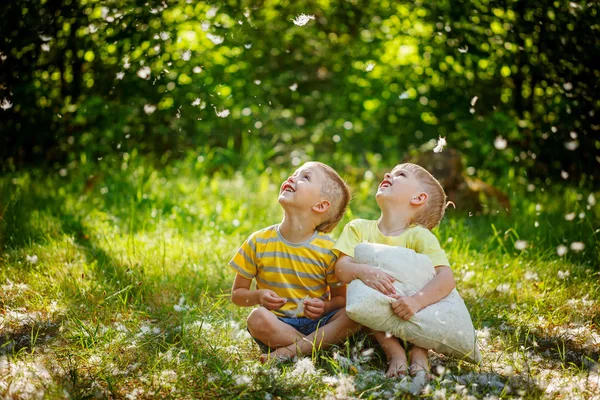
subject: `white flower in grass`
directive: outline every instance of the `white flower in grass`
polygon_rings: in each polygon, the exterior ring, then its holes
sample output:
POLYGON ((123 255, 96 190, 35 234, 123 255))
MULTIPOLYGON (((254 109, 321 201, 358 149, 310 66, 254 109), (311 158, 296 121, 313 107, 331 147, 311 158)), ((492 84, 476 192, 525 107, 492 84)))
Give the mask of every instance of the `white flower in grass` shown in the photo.
MULTIPOLYGON (((557 274, 559 279, 565 279, 570 276, 570 271, 565 271, 559 270, 557 274)), ((565 252, 566 252, 566 248, 567 247, 563 246, 565 248, 565 252)))
POLYGON ((503 283, 505 284, 501 284, 496 287, 496 291, 500 293, 508 293, 511 285, 507 283, 503 283))
POLYGON ((403 100, 405 99, 409 99, 410 97, 409 93, 408 92, 407 90, 406 92, 404 92, 399 95, 399 99, 403 100))
POLYGON ((31 255, 33 256, 26 255, 26 261, 32 264, 36 264, 38 261, 38 256, 36 255, 31 255))
POLYGON ((170 37, 170 33, 165 31, 161 32, 160 31, 159 37, 160 35, 160 38, 164 41, 168 40, 170 37))
POLYGON ((475 272, 473 271, 466 271, 463 276, 462 280, 465 282, 467 282, 471 280, 475 275, 475 272))
POLYGON ((189 61, 191 57, 191 52, 190 50, 186 50, 182 53, 181 58, 185 61, 189 61))
POLYGON ((299 26, 303 26, 307 24, 310 20, 314 20, 315 19, 314 15, 311 15, 301 14, 291 21, 296 25, 299 26))
POLYGON ((95 355, 92 355, 88 360, 91 365, 99 365, 102 361, 102 360, 99 356, 95 355))
POLYGON ((172 370, 163 370, 160 375, 160 380, 163 384, 165 383, 169 383, 174 382, 177 380, 178 376, 176 372, 172 370))
POLYGON ((471 100, 470 104, 472 105, 470 106, 475 106, 476 103, 478 99, 478 96, 474 96, 471 100))
POLYGON ((323 378, 323 382, 330 385, 336 385, 336 391, 334 399, 343 399, 354 398, 350 395, 355 392, 354 377, 352 376, 342 375, 338 377, 327 377, 323 378))
POLYGON ((596 200, 594 195, 593 193, 588 196, 587 201, 589 205, 594 206, 596 204, 596 200))
POLYGON ((558 256, 562 257, 563 256, 567 253, 568 249, 567 247, 563 245, 559 245, 556 250, 557 252, 558 256))
POLYGON ((375 63, 370 62, 368 63, 367 64, 365 70, 367 72, 369 72, 373 70, 375 66, 375 63))
POLYGON ((299 378, 305 376, 314 376, 317 372, 311 358, 305 357, 300 359, 296 363, 294 370, 291 372, 291 376, 299 378))
POLYGON ((296 91, 298 87, 298 84, 297 83, 293 83, 293 84, 289 86, 289 89, 292 91, 296 91))
POLYGON ((237 375, 235 378, 236 385, 239 386, 246 386, 252 383, 252 378, 246 375, 237 375))
POLYGON ((526 271, 524 278, 527 280, 539 280, 539 277, 537 273, 532 271, 526 271))
POLYGON ((115 78, 118 80, 122 80, 124 77, 125 73, 122 71, 117 73, 116 72, 115 78))
POLYGON ((585 244, 581 242, 572 242, 570 246, 571 250, 577 252, 581 251, 585 248, 585 244))
POLYGON ((433 149, 434 153, 438 153, 442 152, 443 148, 445 147, 447 143, 445 137, 441 137, 441 135, 438 139, 438 141, 436 147, 433 149))
POLYGON ((458 51, 461 53, 467 53, 468 51, 468 47, 466 44, 464 48, 458 48, 458 51))
POLYGON ((527 246, 527 241, 521 240, 517 240, 514 245, 517 250, 524 250, 527 246))
POLYGON ((576 215, 573 211, 572 213, 566 214, 564 218, 565 218, 565 220, 569 221, 573 221, 575 218, 576 215))

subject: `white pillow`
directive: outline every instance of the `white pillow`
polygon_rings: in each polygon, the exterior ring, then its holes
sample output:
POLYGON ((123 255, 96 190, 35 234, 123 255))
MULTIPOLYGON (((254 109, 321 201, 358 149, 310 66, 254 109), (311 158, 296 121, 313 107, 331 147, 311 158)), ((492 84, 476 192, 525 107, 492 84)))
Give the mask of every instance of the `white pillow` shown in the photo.
MULTIPOLYGON (((476 334, 468 311, 463 300, 455 289, 444 299, 421 310, 407 321, 397 316, 391 307, 393 299, 367 286, 357 278, 348 285, 346 311, 350 318, 359 323, 377 331, 387 332, 417 346, 474 363, 481 362, 481 356, 476 339, 476 334)), ((406 248, 367 243, 356 245, 354 261, 358 263, 363 263, 382 270, 395 278, 394 285, 398 294, 405 296, 412 296, 425 286, 435 275, 435 270, 429 257, 406 248)))

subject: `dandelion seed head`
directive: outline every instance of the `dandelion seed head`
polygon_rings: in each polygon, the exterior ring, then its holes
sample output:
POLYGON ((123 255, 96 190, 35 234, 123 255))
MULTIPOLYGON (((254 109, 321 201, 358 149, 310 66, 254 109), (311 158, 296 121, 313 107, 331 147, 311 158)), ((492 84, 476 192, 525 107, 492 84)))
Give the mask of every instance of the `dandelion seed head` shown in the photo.
MULTIPOLYGON (((559 270, 557 274, 558 278, 562 280, 563 279, 565 279, 570 276, 570 271, 565 271, 559 270)), ((564 249, 564 253, 560 256, 564 255, 565 252, 566 254, 566 246, 563 246, 565 250, 564 249)))
POLYGON ((501 136, 497 136, 494 140, 494 147, 498 150, 502 150, 506 148, 507 146, 507 140, 505 139, 501 136))
POLYGON ((510 289, 510 284, 506 283, 502 284, 501 284, 496 287, 496 291, 500 293, 508 293, 510 289))
POLYGON ((140 68, 137 72, 137 76, 143 79, 149 79, 151 74, 151 70, 148 66, 140 68))
POLYGON ((517 250, 524 250, 527 246, 527 241, 521 240, 517 240, 514 245, 517 250))
POLYGON ((145 113, 149 115, 155 112, 156 108, 158 108, 154 105, 150 104, 145 104, 143 108, 145 113))
POLYGON ((314 20, 315 19, 314 15, 299 14, 296 18, 292 20, 293 23, 298 26, 303 26, 307 24, 310 20, 314 20))
POLYGON ((438 153, 442 152, 443 148, 445 147, 447 143, 445 137, 443 137, 439 136, 437 143, 434 149, 433 150, 434 153, 438 153))
POLYGON ((224 42, 224 37, 218 36, 219 35, 214 35, 210 33, 207 33, 206 36, 213 44, 218 45, 224 42))
POLYGON ((230 114, 230 110, 228 109, 226 109, 219 111, 215 108, 216 115, 221 118, 225 118, 229 116, 230 114))
POLYGON ((576 150, 579 146, 579 142, 576 140, 571 140, 573 141, 565 142, 564 145, 566 149, 572 151, 576 150))
POLYGON ((568 221, 572 221, 574 220, 576 215, 575 212, 571 212, 571 213, 565 215, 564 219, 568 221))
POLYGON ((585 246, 586 245, 582 242, 572 242, 570 246, 570 249, 573 251, 578 252, 584 250, 585 246))
POLYGON ((9 109, 13 106, 13 103, 8 100, 5 97, 0 103, 0 108, 1 108, 5 111, 9 109))

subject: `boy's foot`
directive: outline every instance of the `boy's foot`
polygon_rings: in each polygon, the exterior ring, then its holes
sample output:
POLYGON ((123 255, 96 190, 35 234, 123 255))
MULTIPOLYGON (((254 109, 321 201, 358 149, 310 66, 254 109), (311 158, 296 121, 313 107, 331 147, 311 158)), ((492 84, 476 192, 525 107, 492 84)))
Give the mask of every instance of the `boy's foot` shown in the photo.
POLYGON ((386 373, 386 377, 391 378, 401 376, 405 376, 407 371, 407 362, 406 357, 391 357, 388 362, 388 369, 386 373))
POLYGON ((429 368, 428 362, 425 366, 420 363, 411 363, 409 370, 411 376, 417 378, 415 377, 419 377, 423 376, 424 377, 426 381, 432 380, 433 376, 429 368))
POLYGON ((410 352, 410 356, 411 362, 409 370, 411 376, 415 377, 423 373, 428 379, 431 379, 431 373, 429 365, 428 354, 428 350, 418 347, 414 346, 410 352))
POLYGON ((260 362, 264 364, 270 362, 279 363, 291 360, 295 355, 291 350, 285 347, 281 347, 269 353, 262 354, 259 358, 260 362))

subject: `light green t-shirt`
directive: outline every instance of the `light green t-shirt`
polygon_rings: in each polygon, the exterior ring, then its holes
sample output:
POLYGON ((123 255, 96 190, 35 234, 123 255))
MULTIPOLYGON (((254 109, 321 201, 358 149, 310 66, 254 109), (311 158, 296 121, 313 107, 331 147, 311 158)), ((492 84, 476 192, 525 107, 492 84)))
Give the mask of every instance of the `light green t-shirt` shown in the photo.
POLYGON ((365 242, 383 244, 393 246, 399 246, 411 249, 418 253, 426 255, 430 258, 434 266, 450 266, 449 262, 445 253, 435 235, 429 230, 423 227, 417 225, 413 225, 397 236, 386 236, 379 231, 376 220, 370 220, 358 219, 352 221, 345 226, 340 236, 332 250, 339 257, 342 253, 354 258, 354 249, 356 245, 365 242))

